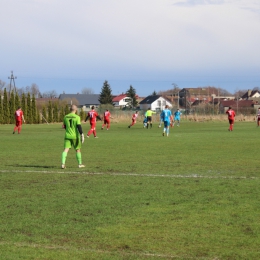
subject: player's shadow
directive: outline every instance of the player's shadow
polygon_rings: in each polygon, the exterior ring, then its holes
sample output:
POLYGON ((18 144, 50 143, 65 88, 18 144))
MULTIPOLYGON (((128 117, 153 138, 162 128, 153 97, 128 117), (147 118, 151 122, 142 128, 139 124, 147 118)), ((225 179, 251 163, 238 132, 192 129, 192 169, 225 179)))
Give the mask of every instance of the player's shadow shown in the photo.
POLYGON ((45 166, 41 165, 27 165, 19 164, 16 164, 12 165, 8 165, 6 166, 20 167, 35 168, 42 168, 53 169, 58 167, 53 166, 49 166, 43 165, 45 166))

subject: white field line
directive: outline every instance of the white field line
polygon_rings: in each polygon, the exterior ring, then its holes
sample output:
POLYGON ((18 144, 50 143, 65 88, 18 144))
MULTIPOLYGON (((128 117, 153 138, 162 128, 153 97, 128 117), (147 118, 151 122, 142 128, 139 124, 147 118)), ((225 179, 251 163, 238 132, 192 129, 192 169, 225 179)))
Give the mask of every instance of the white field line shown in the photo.
MULTIPOLYGON (((29 243, 16 243, 4 242, 0 242, 0 245, 6 245, 18 247, 40 248, 41 248, 53 250, 58 250, 71 251, 69 250, 79 251, 92 252, 98 254, 115 254, 118 252, 116 251, 111 251, 99 249, 95 249, 80 247, 80 248, 64 246, 54 245, 44 245, 29 243)), ((121 255, 130 256, 154 257, 158 258, 177 259, 182 258, 189 259, 193 259, 197 260, 201 259, 206 260, 217 260, 219 259, 215 257, 213 258, 198 257, 194 257, 183 255, 183 256, 160 254, 144 253, 131 251, 125 252, 120 250, 118 253, 121 255)))
POLYGON ((145 174, 125 173, 90 173, 92 172, 70 171, 65 170, 61 171, 45 171, 21 170, 0 170, 0 173, 32 173, 53 174, 69 174, 90 175, 101 175, 122 176, 126 176, 147 177, 151 177, 172 178, 191 178, 212 179, 246 179, 250 180, 250 179, 254 180, 258 180, 260 178, 258 177, 235 176, 207 176, 195 174, 187 175, 175 175, 155 174, 145 174))

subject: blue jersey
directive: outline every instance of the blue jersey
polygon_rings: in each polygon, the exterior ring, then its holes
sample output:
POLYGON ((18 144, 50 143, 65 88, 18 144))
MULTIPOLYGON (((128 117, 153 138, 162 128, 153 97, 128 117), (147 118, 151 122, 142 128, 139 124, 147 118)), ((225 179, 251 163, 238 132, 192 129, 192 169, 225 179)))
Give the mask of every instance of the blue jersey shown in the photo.
POLYGON ((164 109, 161 114, 161 117, 164 122, 166 122, 164 121, 170 122, 170 118, 172 114, 170 110, 168 109, 164 109))
POLYGON ((179 119, 181 114, 181 112, 177 110, 174 114, 175 118, 175 119, 179 119))

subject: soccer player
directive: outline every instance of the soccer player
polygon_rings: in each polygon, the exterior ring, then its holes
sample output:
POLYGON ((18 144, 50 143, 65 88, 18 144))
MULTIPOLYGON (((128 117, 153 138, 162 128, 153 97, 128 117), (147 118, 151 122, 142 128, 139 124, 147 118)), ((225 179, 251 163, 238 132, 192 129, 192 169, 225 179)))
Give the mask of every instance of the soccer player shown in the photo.
POLYGON ((80 151, 81 145, 84 141, 84 136, 81 125, 80 116, 76 115, 77 107, 76 105, 72 105, 70 109, 70 113, 66 115, 65 116, 63 121, 65 132, 64 146, 64 150, 62 154, 62 164, 61 168, 64 169, 66 168, 65 165, 66 160, 69 149, 72 147, 75 149, 76 153, 76 158, 78 162, 78 166, 79 168, 83 168, 86 166, 82 164, 81 149, 80 151))
POLYGON ((14 135, 17 129, 18 133, 19 134, 20 134, 22 125, 22 120, 25 124, 25 118, 24 120, 23 112, 21 108, 22 107, 18 107, 18 108, 15 112, 14 117, 15 115, 15 122, 16 120, 15 126, 13 132, 14 135))
POLYGON ((93 132, 94 138, 99 138, 96 135, 96 120, 98 119, 102 121, 101 117, 98 114, 95 110, 95 108, 93 105, 91 108, 91 111, 89 111, 87 116, 85 120, 85 123, 89 118, 90 120, 90 127, 91 127, 89 131, 88 132, 86 137, 89 138, 89 137, 93 132))
POLYGON ((260 122, 260 106, 258 109, 258 112, 256 116, 257 120, 257 125, 259 128, 260 122))
POLYGON ((234 110, 233 110, 231 106, 230 106, 228 110, 225 112, 228 114, 229 126, 230 124, 228 131, 233 131, 233 127, 235 118, 235 114, 236 115, 234 110))
POLYGON ((145 114, 145 117, 147 117, 147 126, 146 126, 148 130, 149 124, 151 129, 152 127, 152 114, 156 114, 156 112, 152 111, 151 108, 148 108, 148 109, 145 114))
POLYGON ((138 111, 136 111, 132 116, 132 123, 127 127, 129 128, 135 124, 136 122, 136 120, 138 116, 138 111))
POLYGON ((110 113, 108 109, 104 112, 104 122, 101 129, 102 131, 106 125, 107 130, 109 130, 110 126, 110 118, 112 118, 110 113))
POLYGON ((170 122, 170 118, 172 114, 168 107, 168 105, 166 105, 164 110, 162 111, 161 116, 163 120, 164 124, 163 134, 161 135, 165 136, 165 132, 168 138, 169 135, 169 130, 170 122))
POLYGON ((182 113, 181 113, 179 109, 176 110, 178 111, 175 111, 174 115, 173 128, 176 121, 177 121, 177 125, 179 128, 180 124, 180 117, 182 113))

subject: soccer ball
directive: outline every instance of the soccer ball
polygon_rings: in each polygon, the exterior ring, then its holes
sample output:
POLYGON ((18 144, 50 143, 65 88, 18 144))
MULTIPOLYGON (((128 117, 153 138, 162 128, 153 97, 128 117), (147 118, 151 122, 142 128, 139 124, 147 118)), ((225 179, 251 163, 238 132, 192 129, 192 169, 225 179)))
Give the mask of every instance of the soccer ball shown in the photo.
POLYGON ((157 127, 160 128, 162 126, 160 125, 157 127))

